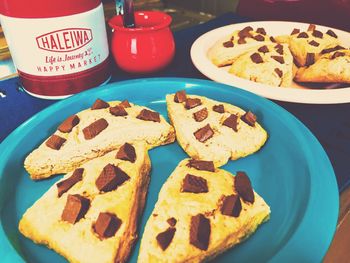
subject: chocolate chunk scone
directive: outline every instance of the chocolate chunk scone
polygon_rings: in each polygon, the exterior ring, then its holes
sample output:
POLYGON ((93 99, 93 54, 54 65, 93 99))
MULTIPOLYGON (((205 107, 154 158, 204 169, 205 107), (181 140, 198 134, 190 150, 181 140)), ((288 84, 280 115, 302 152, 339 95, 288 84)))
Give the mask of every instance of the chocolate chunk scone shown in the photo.
POLYGON ((147 223, 142 237, 138 261, 143 263, 152 262, 203 262, 212 258, 243 241, 256 231, 259 225, 269 219, 270 209, 266 203, 258 194, 254 192, 249 178, 245 172, 239 172, 234 176, 225 170, 215 169, 212 162, 184 159, 173 172, 162 187, 155 207, 147 223))
POLYGON ((236 57, 240 55, 245 52, 249 51, 250 49, 260 45, 264 42, 271 43, 271 37, 267 35, 264 28, 258 28, 254 31, 252 27, 248 26, 240 30, 236 30, 230 35, 224 37, 216 42, 209 50, 207 54, 208 57, 215 65, 220 67, 232 64, 236 57))
POLYGON ((231 73, 239 77, 256 82, 273 86, 290 87, 293 79, 293 58, 287 44, 274 44, 268 44, 259 46, 252 50, 238 57, 233 63, 229 71, 231 73))
POLYGON ((72 172, 65 175, 58 183, 54 185, 26 211, 19 223, 19 229, 21 233, 36 243, 43 244, 54 250, 71 262, 99 263, 126 262, 137 236, 137 224, 143 210, 149 181, 150 162, 145 144, 138 145, 130 143, 124 145, 117 150, 112 151, 101 157, 94 158, 72 172))
POLYGON ((27 156, 24 163, 25 168, 33 179, 43 179, 55 174, 70 172, 85 162, 102 155, 121 146, 125 141, 132 142, 146 142, 149 149, 161 145, 170 143, 175 140, 175 135, 174 130, 159 113, 150 110, 145 107, 139 106, 132 104, 127 101, 122 102, 118 101, 107 102, 97 99, 90 109, 85 110, 69 117, 59 125, 55 133, 51 136, 36 149, 27 156))
POLYGON ((286 35, 280 36, 275 37, 276 41, 280 43, 284 43, 288 44, 292 54, 298 67, 308 66, 314 64, 317 59, 321 56, 323 51, 332 48, 333 48, 339 45, 339 41, 336 34, 333 31, 329 30, 326 32, 322 32, 318 30, 314 25, 310 25, 306 31, 295 30, 294 29, 290 36, 286 35))
POLYGON ((299 68, 295 77, 295 81, 306 82, 319 82, 342 83, 350 83, 350 50, 346 49, 341 49, 328 53, 326 53, 319 58, 314 64, 308 67, 299 68))
POLYGON ((186 95, 184 91, 180 91, 175 94, 167 95, 166 98, 169 118, 174 126, 176 133, 177 140, 186 153, 191 157, 197 159, 214 161, 215 166, 224 165, 230 159, 234 160, 251 154, 259 150, 264 144, 267 139, 267 133, 258 123, 256 115, 252 112, 243 110, 235 106, 230 104, 212 100, 205 97, 194 95, 186 95), (181 102, 177 102, 180 95, 187 97, 181 102), (186 107, 191 103, 192 107, 186 107))

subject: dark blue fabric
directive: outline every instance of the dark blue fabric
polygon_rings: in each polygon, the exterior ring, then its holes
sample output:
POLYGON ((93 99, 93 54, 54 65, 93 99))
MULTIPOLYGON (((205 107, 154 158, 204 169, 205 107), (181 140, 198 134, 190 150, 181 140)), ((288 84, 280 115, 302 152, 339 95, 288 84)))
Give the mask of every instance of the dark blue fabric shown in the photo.
MULTIPOLYGON (((350 119, 348 115, 350 111, 350 103, 345 104, 327 105, 320 105, 300 104, 274 101, 280 105, 300 119, 315 135, 319 140, 325 149, 333 165, 337 179, 340 191, 344 189, 350 182, 350 119)), ((175 32, 176 50, 176 54, 172 63, 164 70, 147 76, 126 74, 115 67, 111 81, 112 82, 133 78, 148 77, 178 77, 205 78, 193 65, 190 58, 190 49, 193 42, 201 35, 209 30, 229 24, 248 21, 247 20, 232 13, 228 13, 206 23, 186 29, 181 31, 175 32)), ((13 130, 23 122, 30 117, 54 102, 31 97, 25 93, 17 90, 17 86, 18 78, 0 82, 0 91, 6 91, 7 97, 0 100, 0 142, 13 130)))

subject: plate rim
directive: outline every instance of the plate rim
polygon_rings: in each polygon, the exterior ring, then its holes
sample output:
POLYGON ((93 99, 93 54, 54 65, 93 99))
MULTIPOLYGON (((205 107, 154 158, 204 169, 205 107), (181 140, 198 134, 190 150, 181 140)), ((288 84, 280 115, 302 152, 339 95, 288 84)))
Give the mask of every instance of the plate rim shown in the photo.
MULTIPOLYGON (((44 116, 57 108, 58 109, 70 103, 96 93, 112 88, 116 90, 124 86, 137 84, 141 87, 140 82, 153 82, 157 83, 166 82, 177 82, 181 84, 185 84, 186 88, 194 86, 208 86, 230 92, 238 93, 238 95, 254 99, 259 107, 266 105, 279 112, 299 126, 298 132, 307 143, 309 152, 313 145, 317 151, 309 153, 316 157, 323 161, 321 165, 317 164, 312 167, 317 168, 321 167, 325 171, 327 183, 323 182, 323 187, 326 187, 328 192, 331 193, 330 198, 326 199, 326 203, 331 212, 323 219, 328 225, 322 233, 323 240, 319 239, 315 240, 314 235, 310 235, 310 224, 317 225, 313 220, 317 211, 322 209, 324 204, 314 200, 324 195, 324 189, 318 184, 313 189, 311 199, 309 199, 300 223, 287 241, 269 260, 271 262, 289 262, 291 254, 290 250, 294 251, 302 249, 305 253, 305 248, 297 242, 302 238, 305 238, 305 231, 307 231, 309 237, 308 246, 312 248, 312 244, 318 248, 309 251, 307 256, 317 257, 321 260, 327 252, 335 232, 338 218, 339 209, 339 194, 335 175, 330 161, 325 151, 317 139, 308 128, 291 113, 275 103, 257 95, 247 91, 239 89, 232 89, 232 87, 227 85, 207 80, 188 78, 142 78, 112 83, 104 86, 88 90, 51 105, 34 115, 14 130, 0 145, 0 160, 8 160, 7 156, 7 152, 11 152, 15 147, 16 143, 11 146, 11 142, 18 136, 25 137, 25 133, 21 136, 22 130, 26 130, 29 125, 33 122, 40 122, 44 116), (313 208, 309 209, 312 202, 313 208), (316 204, 319 209, 314 209, 316 204), (320 243, 323 249, 320 249, 320 243)), ((0 246, 6 248, 7 253, 4 253, 3 259, 8 260, 24 262, 24 259, 18 253, 8 239, 7 235, 4 231, 2 222, 2 218, 0 215, 0 246)), ((6 163, 3 161, 0 164, 0 188, 2 187, 6 163)), ((0 193, 0 214, 2 213, 4 200, 1 198, 4 194, 0 193)), ((312 231, 320 236, 318 228, 312 231)), ((315 180, 315 176, 311 177, 315 180)), ((311 180, 310 185, 313 185, 311 180)))
MULTIPOLYGON (((228 34, 240 27, 250 26, 257 27, 266 27, 265 24, 279 24, 282 28, 282 24, 289 25, 293 24, 296 27, 305 27, 309 25, 309 23, 296 22, 292 21, 284 21, 272 20, 268 21, 256 21, 237 23, 227 25, 215 28, 199 36, 193 43, 190 50, 190 54, 192 62, 198 71, 199 71, 208 78, 217 82, 249 91, 258 95, 271 99, 289 102, 313 104, 333 104, 350 103, 350 86, 345 88, 324 90, 326 89, 299 89, 288 87, 276 87, 251 81, 237 77, 221 70, 210 62, 203 50, 203 46, 209 39, 212 45, 219 39, 211 40, 211 37, 218 32, 232 30, 226 34, 228 34), (254 85, 255 87, 250 87, 254 85)), ((322 25, 316 24, 316 27, 334 30, 336 33, 347 34, 350 39, 350 32, 322 25)))

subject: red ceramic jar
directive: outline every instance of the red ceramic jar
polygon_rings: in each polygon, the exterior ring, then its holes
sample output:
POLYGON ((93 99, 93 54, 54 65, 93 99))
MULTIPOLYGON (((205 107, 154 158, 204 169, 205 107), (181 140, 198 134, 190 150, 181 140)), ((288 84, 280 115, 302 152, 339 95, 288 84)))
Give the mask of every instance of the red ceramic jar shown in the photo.
POLYGON ((165 13, 157 11, 140 11, 135 13, 135 28, 125 28, 123 25, 123 20, 121 15, 113 17, 109 22, 109 25, 113 30, 111 42, 111 51, 118 66, 125 71, 135 73, 147 73, 156 71, 164 67, 170 63, 174 55, 175 47, 173 36, 169 26, 172 20, 170 16, 165 13))

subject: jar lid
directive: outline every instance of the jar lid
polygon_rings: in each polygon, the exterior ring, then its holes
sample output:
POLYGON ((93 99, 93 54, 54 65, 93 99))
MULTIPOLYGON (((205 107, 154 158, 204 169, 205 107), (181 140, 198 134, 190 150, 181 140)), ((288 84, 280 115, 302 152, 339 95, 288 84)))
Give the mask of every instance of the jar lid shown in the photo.
POLYGON ((24 18, 46 18, 66 16, 84 12, 88 11, 98 6, 101 2, 101 0, 58 0, 54 1, 48 0, 25 0, 27 1, 19 0, 0 0, 0 14, 11 17, 24 18))

